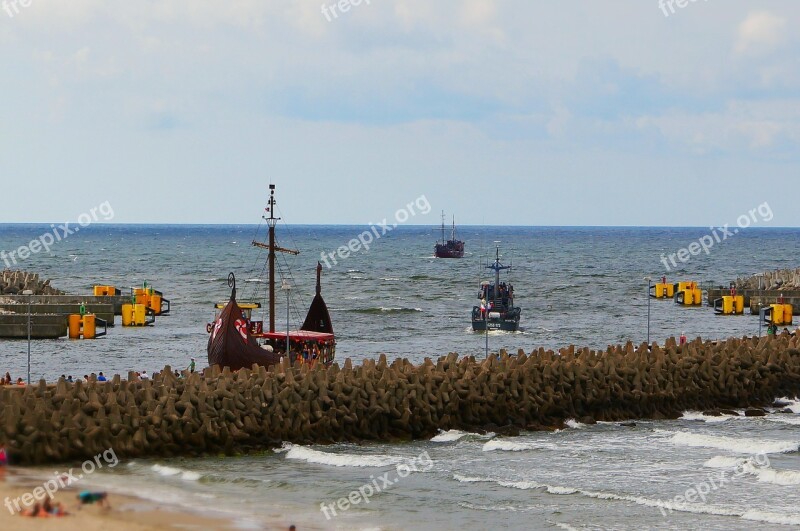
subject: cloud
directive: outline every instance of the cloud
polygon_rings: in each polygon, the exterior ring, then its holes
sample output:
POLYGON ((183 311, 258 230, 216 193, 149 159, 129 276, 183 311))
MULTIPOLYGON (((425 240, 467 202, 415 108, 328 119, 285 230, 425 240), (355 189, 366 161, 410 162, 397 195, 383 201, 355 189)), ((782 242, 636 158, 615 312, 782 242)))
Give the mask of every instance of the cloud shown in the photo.
POLYGON ((738 54, 761 54, 773 51, 785 41, 786 20, 767 11, 762 11, 749 14, 739 26, 738 31, 738 38, 735 49, 738 54))

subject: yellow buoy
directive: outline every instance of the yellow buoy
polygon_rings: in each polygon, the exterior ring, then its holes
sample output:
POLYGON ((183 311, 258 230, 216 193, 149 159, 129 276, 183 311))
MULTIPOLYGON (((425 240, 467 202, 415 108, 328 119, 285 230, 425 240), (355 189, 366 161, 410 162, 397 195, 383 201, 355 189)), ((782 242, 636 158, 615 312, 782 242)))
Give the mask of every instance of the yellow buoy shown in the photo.
POLYGON ((96 316, 93 314, 87 314, 83 316, 83 339, 95 339, 96 335, 96 316))
POLYGON ((79 339, 81 335, 81 330, 82 316, 78 314, 72 314, 68 316, 68 337, 71 339, 79 339))
POLYGON ((133 326, 134 310, 134 305, 129 303, 127 304, 123 304, 121 309, 122 325, 125 326, 133 326))

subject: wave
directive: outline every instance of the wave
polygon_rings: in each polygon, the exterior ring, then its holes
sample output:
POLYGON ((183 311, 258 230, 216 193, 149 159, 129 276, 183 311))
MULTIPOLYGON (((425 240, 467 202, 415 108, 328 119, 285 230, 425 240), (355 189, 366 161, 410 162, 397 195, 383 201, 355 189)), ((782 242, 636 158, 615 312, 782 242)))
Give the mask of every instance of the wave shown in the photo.
POLYGON ((458 474, 454 474, 453 477, 456 481, 463 483, 491 482, 495 482, 493 479, 464 476, 458 474))
POLYGON ((150 469, 162 476, 171 477, 180 476, 180 479, 187 481, 197 481, 201 479, 202 475, 196 472, 185 470, 179 468, 166 466, 155 464, 150 469))
POLYGON ((286 459, 290 459, 304 461, 309 463, 340 467, 373 467, 377 468, 391 466, 399 464, 403 462, 403 458, 385 455, 370 456, 366 455, 340 453, 331 453, 315 450, 307 447, 294 445, 288 445, 283 448, 286 449, 286 459))
POLYGON ((704 463, 703 466, 709 468, 717 468, 722 469, 735 468, 742 463, 746 461, 746 459, 737 457, 721 456, 715 456, 704 463))
POLYGON ((593 499, 629 502, 670 512, 674 511, 709 515, 738 517, 748 520, 787 525, 795 525, 800 524, 800 515, 792 514, 771 513, 752 509, 744 511, 727 507, 685 502, 681 503, 668 500, 652 499, 641 496, 586 490, 563 486, 557 486, 542 484, 532 481, 500 481, 489 478, 461 478, 466 482, 492 482, 504 487, 525 490, 543 490, 551 494, 562 496, 579 494, 593 499))
POLYGON ((731 415, 712 416, 706 415, 701 412, 691 411, 685 411, 681 417, 683 420, 696 421, 703 421, 709 423, 715 423, 724 422, 731 419, 741 417, 735 417, 731 415))
POLYGON ((800 515, 795 514, 791 515, 781 514, 762 511, 751 509, 744 513, 741 517, 746 520, 756 521, 781 525, 800 525, 800 515))
POLYGON ((246 279, 245 282, 248 283, 264 283, 265 281, 261 279, 257 278, 252 278, 250 279, 246 279))
POLYGON ((380 280, 390 282, 400 281, 401 280, 400 278, 389 277, 385 277, 380 279, 380 280))
POLYGON ((401 308, 395 307, 391 308, 387 307, 372 307, 370 308, 352 309, 344 310, 352 313, 371 314, 406 314, 410 313, 423 312, 422 308, 401 308))
POLYGON ((800 417, 795 417, 787 415, 783 415, 779 414, 779 415, 765 417, 768 421, 786 424, 793 425, 800 425, 800 417))
POLYGON ((466 502, 459 502, 458 505, 463 508, 481 511, 504 512, 526 512, 539 508, 535 506, 523 507, 520 508, 509 505, 479 505, 466 502))
POLYGON ((669 441, 678 446, 699 447, 712 448, 745 454, 784 453, 796 452, 800 447, 800 443, 796 442, 761 439, 736 438, 698 434, 686 432, 678 432, 673 435, 669 441))
POLYGON ((431 442, 455 442, 468 435, 469 433, 458 430, 448 430, 447 432, 443 431, 437 435, 431 438, 431 442))
POLYGON ((466 437, 482 439, 492 439, 497 435, 493 432, 487 432, 486 434, 482 434, 460 431, 462 430, 449 430, 447 431, 441 431, 429 441, 434 442, 454 442, 466 437))
POLYGON ((349 269, 345 272, 350 273, 363 273, 365 272, 357 269, 349 269))
POLYGON ((570 428, 577 429, 581 429, 586 427, 588 425, 579 422, 573 419, 568 419, 564 424, 570 428))
POLYGON ((485 443, 482 448, 482 451, 486 452, 493 451, 514 451, 512 452, 534 450, 543 448, 541 447, 543 446, 532 443, 519 443, 506 440, 493 439, 485 443))

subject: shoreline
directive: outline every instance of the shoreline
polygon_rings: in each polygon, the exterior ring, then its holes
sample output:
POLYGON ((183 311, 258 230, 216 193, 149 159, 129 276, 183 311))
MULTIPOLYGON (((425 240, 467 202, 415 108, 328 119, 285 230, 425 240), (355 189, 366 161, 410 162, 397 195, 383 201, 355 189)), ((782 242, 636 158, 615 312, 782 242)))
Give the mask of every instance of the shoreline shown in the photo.
MULTIPOLYGON (((118 531, 145 531, 169 529, 192 529, 218 531, 228 531, 242 528, 234 521, 220 516, 193 513, 187 508, 177 505, 154 501, 128 493, 121 493, 113 489, 97 488, 87 482, 79 487, 67 487, 54 493, 53 501, 62 503, 69 514, 62 517, 26 517, 11 513, 5 503, 6 498, 13 500, 41 485, 48 477, 26 468, 13 468, 0 469, 0 513, 0 529, 41 529, 44 520, 57 519, 59 529, 66 531, 102 531, 112 527, 118 531), (76 495, 83 490, 108 491, 110 508, 106 509, 95 505, 80 506, 76 495)), ((272 521, 268 528, 281 529, 283 525, 272 521)))

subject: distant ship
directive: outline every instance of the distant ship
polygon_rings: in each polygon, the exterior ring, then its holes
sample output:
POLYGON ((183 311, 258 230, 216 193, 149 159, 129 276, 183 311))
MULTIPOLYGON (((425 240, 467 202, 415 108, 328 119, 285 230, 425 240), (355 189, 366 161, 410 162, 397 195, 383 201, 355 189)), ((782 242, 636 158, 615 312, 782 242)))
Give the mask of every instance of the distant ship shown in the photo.
POLYGON ((443 210, 442 215, 442 239, 441 243, 437 242, 435 246, 435 256, 438 258, 462 258, 464 254, 464 241, 456 240, 455 233, 454 216, 453 218, 452 231, 450 240, 445 240, 445 226, 444 222, 445 218, 443 210))
POLYGON ((514 288, 510 283, 500 282, 500 270, 510 270, 512 266, 505 266, 499 261, 499 245, 496 251, 496 259, 494 263, 485 267, 495 272, 494 283, 486 281, 482 282, 478 296, 481 301, 480 306, 474 306, 472 312, 472 329, 475 331, 498 330, 514 332, 518 330, 521 313, 521 309, 514 306, 514 288))

